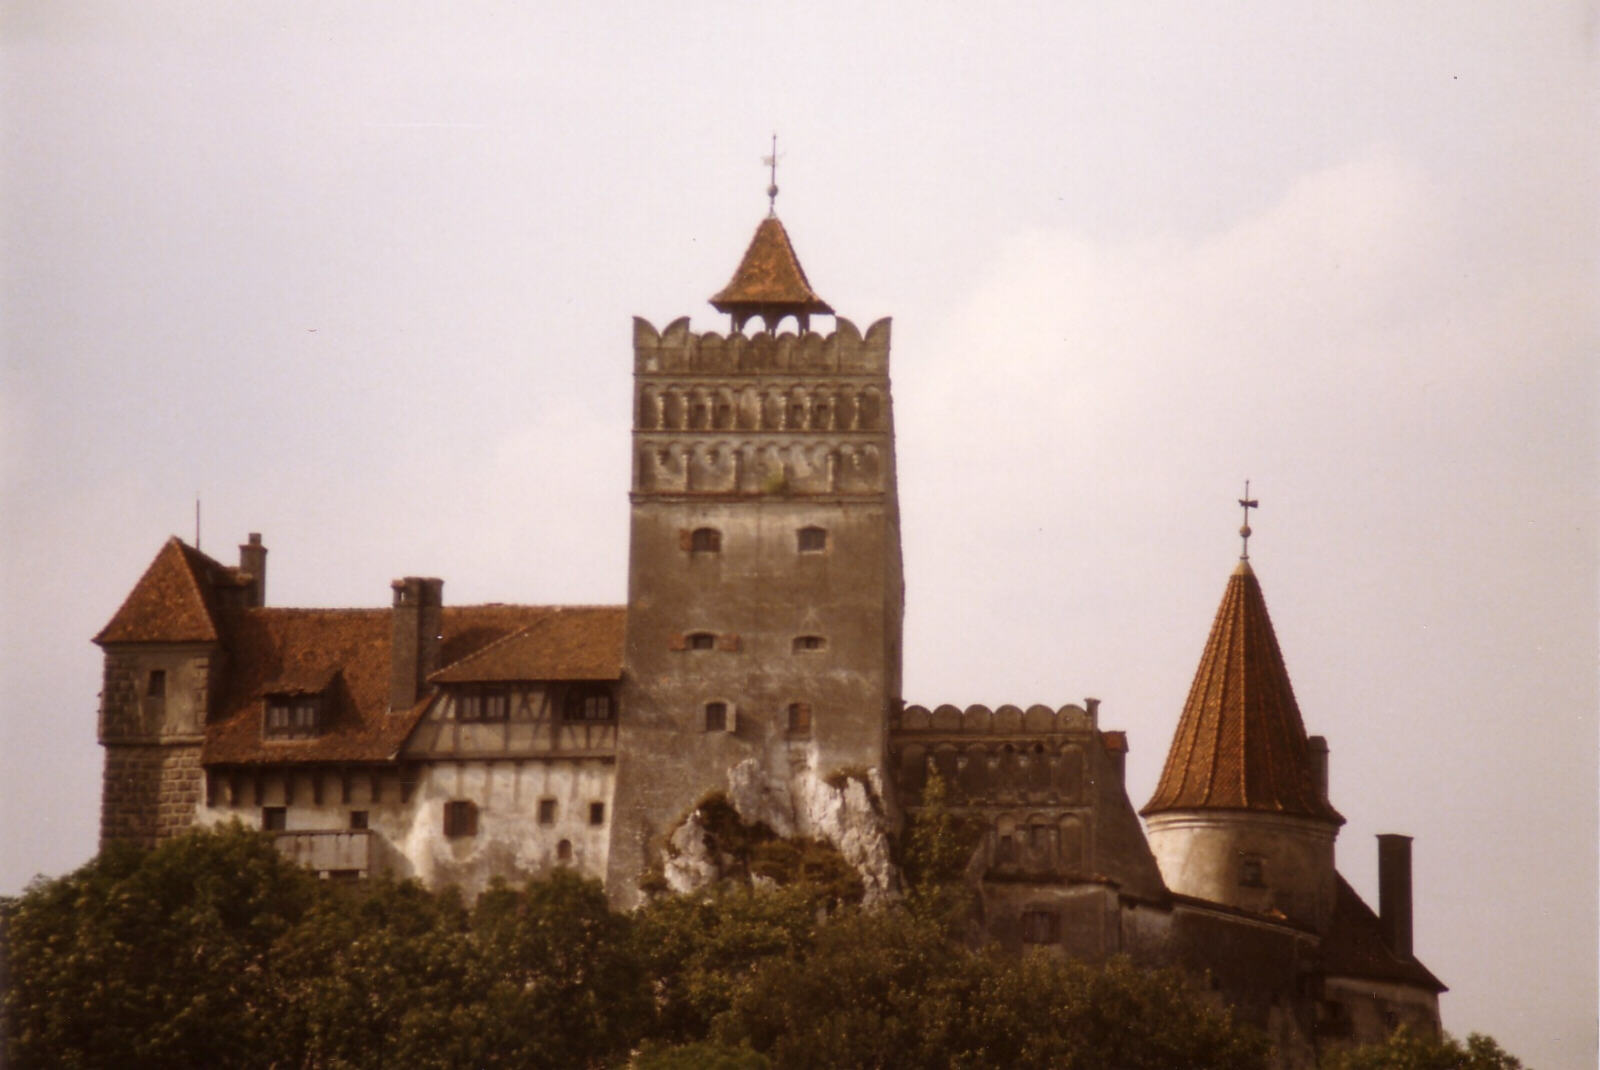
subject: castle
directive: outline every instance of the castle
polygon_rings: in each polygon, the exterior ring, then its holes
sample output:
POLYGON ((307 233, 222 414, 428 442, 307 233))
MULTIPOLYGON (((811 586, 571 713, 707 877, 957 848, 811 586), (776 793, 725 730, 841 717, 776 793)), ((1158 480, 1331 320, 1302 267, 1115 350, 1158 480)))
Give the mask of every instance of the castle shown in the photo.
POLYGON ((333 880, 388 873, 477 892, 496 876, 518 881, 565 866, 602 880, 618 907, 639 903, 642 885, 690 890, 718 876, 698 805, 719 794, 746 820, 829 842, 861 873, 869 899, 896 891, 889 839, 938 773, 950 807, 984 829, 967 871, 985 937, 1008 947, 1053 947, 1091 957, 1115 953, 1193 968, 1276 1042, 1286 1066, 1310 1065, 1321 1045, 1379 1039, 1400 1022, 1437 1031, 1439 982, 1412 954, 1409 838, 1379 836, 1380 902, 1376 915, 1335 871, 1334 842, 1343 820, 1327 797, 1326 742, 1306 735, 1257 579, 1243 557, 1229 579, 1154 797, 1136 814, 1123 785, 1124 734, 1099 727, 1095 699, 1054 708, 907 706, 901 701, 902 575, 887 318, 862 331, 842 316, 824 336, 809 321, 834 312, 811 288, 782 223, 769 213, 714 307, 732 318, 728 335, 634 321, 634 412, 628 598, 626 606, 445 605, 439 578, 396 579, 388 609, 287 609, 266 604, 266 546, 252 533, 231 567, 171 538, 95 641, 105 653, 98 736, 105 749, 101 839, 152 843, 190 827, 237 819, 275 832, 281 850, 333 880))

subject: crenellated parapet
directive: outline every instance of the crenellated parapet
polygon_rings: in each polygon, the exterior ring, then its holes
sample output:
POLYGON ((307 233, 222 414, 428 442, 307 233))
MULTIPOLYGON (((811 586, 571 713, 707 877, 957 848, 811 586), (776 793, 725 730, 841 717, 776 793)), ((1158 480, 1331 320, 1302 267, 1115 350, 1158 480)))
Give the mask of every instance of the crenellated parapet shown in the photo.
POLYGON ((1071 704, 1057 708, 1036 704, 1023 709, 1009 704, 993 708, 979 704, 961 708, 946 704, 930 709, 919 705, 906 706, 891 716, 890 734, 1028 736, 1091 732, 1097 729, 1097 703, 1091 700, 1087 707, 1071 704))
POLYGON ((850 320, 836 317, 834 333, 812 332, 746 335, 691 331, 687 316, 674 320, 661 332, 641 317, 634 317, 635 374, 642 376, 715 376, 791 374, 804 376, 827 375, 886 377, 888 373, 891 319, 885 317, 873 323, 864 336, 850 320))

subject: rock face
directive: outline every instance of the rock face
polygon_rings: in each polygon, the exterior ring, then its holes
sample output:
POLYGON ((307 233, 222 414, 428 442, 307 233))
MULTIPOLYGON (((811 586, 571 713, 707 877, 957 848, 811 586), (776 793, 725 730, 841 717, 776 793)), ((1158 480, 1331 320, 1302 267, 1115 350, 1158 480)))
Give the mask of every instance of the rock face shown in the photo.
MULTIPOLYGON (((746 760, 728 770, 726 801, 746 826, 764 826, 782 839, 804 837, 831 844, 862 879, 865 903, 869 905, 889 899, 899 892, 898 874, 891 859, 888 819, 883 805, 881 772, 875 768, 837 773, 822 779, 811 768, 798 769, 788 781, 769 776, 755 760, 746 760)), ((724 876, 724 865, 711 841, 702 809, 696 808, 670 835, 662 869, 669 888, 681 894, 704 888, 724 876)))

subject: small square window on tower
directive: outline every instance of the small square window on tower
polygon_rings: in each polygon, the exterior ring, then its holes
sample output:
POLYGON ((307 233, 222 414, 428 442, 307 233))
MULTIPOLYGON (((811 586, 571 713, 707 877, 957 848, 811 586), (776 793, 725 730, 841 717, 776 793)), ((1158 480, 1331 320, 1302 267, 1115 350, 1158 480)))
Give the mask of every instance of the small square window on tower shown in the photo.
POLYGON ((825 551, 827 547, 827 533, 825 529, 817 526, 809 526, 797 530, 797 547, 799 553, 820 553, 825 551))
POLYGON ((713 650, 716 645, 716 638, 713 633, 705 632, 696 632, 687 636, 687 649, 695 651, 713 650))
POLYGON ((553 798, 541 798, 538 803, 538 822, 543 825, 549 825, 555 822, 557 810, 557 800, 553 798))
POLYGON ((720 701, 707 703, 705 707, 705 731, 710 732, 721 732, 729 730, 729 713, 728 704, 720 701))
POLYGON ((591 803, 589 809, 589 824, 593 826, 599 826, 605 824, 605 819, 606 803, 597 801, 591 803))
POLYGON ((799 736, 809 735, 811 731, 811 708, 809 703, 796 702, 790 704, 787 708, 787 727, 790 735, 799 736))
POLYGON ((1245 887, 1265 887, 1264 877, 1263 860, 1256 856, 1246 856, 1241 859, 1239 884, 1245 887))
POLYGON ((164 699, 166 692, 166 670, 156 669, 148 673, 146 696, 153 699, 164 699))

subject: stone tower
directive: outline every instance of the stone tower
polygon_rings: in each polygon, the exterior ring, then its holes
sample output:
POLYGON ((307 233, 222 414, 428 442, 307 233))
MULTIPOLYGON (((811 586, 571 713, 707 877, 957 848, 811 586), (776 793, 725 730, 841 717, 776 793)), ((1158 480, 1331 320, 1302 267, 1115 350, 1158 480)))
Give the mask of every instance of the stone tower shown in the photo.
POLYGON ((1144 808, 1150 846, 1170 890, 1262 914, 1275 912, 1324 933, 1334 913, 1337 887, 1333 845, 1343 819, 1326 798, 1326 745, 1320 737, 1308 739, 1258 582, 1248 561, 1241 559, 1226 588, 1154 795, 1144 808))
POLYGON ((806 834, 805 793, 834 773, 865 774, 882 768, 888 710, 900 694, 903 587, 889 375, 890 323, 880 319, 864 334, 842 317, 828 336, 810 329, 809 317, 833 311, 811 288, 781 222, 771 214, 760 225, 731 282, 711 302, 733 318, 730 334, 695 333, 683 317, 660 332, 639 318, 634 325, 635 380, 628 614, 608 889, 619 904, 637 900, 639 875, 660 863, 667 836, 711 792, 764 793, 773 808, 789 810, 794 831, 806 834), (777 331, 792 316, 799 333, 777 331), (742 333, 750 320, 760 320, 759 332, 742 333))

